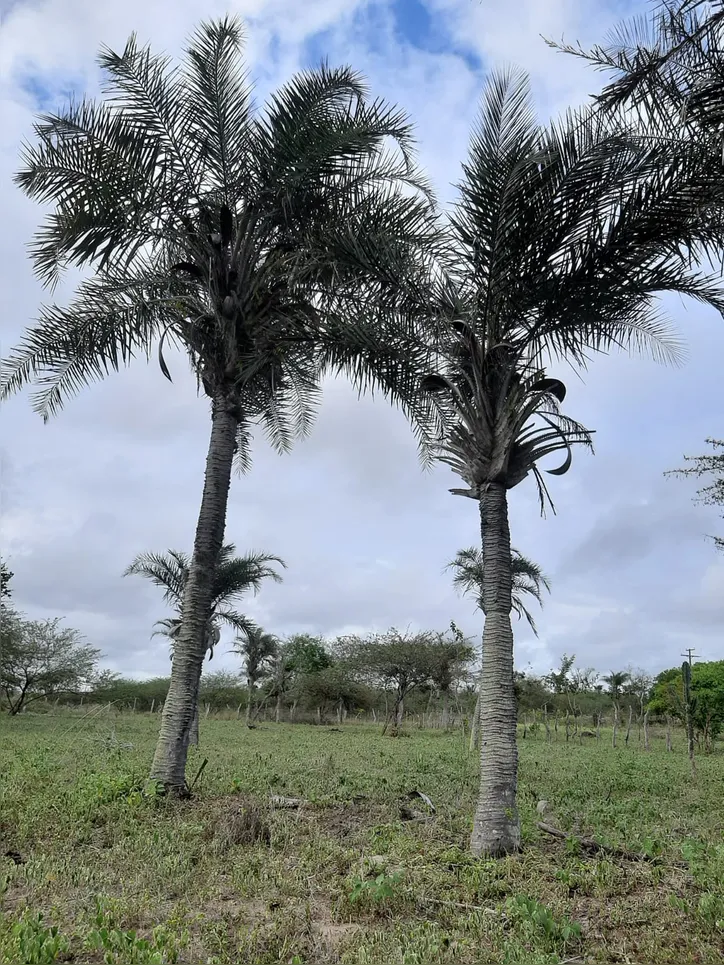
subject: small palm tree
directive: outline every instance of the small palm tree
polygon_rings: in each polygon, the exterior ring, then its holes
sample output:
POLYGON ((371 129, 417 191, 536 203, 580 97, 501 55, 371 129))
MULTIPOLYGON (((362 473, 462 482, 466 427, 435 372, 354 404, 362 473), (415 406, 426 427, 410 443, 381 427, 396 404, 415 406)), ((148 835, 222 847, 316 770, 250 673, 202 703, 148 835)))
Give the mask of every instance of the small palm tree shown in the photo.
POLYGON ((602 677, 603 681, 608 685, 610 696, 616 706, 622 697, 624 687, 631 680, 631 674, 627 671, 612 672, 602 677))
POLYGON ((656 296, 663 291, 680 291, 724 309, 719 283, 695 270, 701 245, 716 237, 715 219, 701 219, 724 189, 702 177, 701 168, 674 145, 641 143, 610 115, 585 110, 542 129, 536 121, 526 75, 512 71, 494 74, 486 86, 460 189, 460 200, 450 218, 450 272, 444 294, 445 313, 437 334, 438 365, 421 385, 436 402, 448 426, 438 442, 438 457, 466 483, 452 492, 475 500, 479 508, 483 541, 482 609, 485 615, 481 699, 481 780, 471 842, 473 853, 496 856, 518 850, 516 707, 513 670, 512 594, 513 584, 507 493, 530 475, 537 481, 542 511, 550 499, 539 462, 559 451, 565 458, 560 466, 546 471, 560 476, 570 469, 573 444, 592 445, 589 432, 560 411, 567 388, 545 368, 558 358, 583 366, 590 352, 617 346, 652 349, 659 357, 676 360, 678 347, 657 309, 656 296))
POLYGON ((293 682, 295 674, 295 663, 289 640, 278 643, 276 650, 270 662, 267 686, 267 695, 275 700, 275 722, 279 723, 281 719, 283 704, 293 682))
MULTIPOLYGON (((211 660, 220 638, 220 625, 226 625, 238 632, 254 632, 257 628, 251 620, 231 607, 231 603, 239 599, 251 589, 255 595, 259 591, 263 582, 269 578, 278 583, 282 579, 271 564, 286 565, 278 556, 253 552, 240 557, 235 556, 236 548, 234 544, 227 544, 222 547, 214 577, 211 609, 206 629, 205 646, 211 660)), ((159 634, 170 638, 172 660, 177 646, 182 624, 182 607, 190 569, 190 559, 186 553, 170 549, 166 554, 144 553, 138 555, 124 572, 123 576, 142 575, 164 590, 164 602, 173 606, 177 616, 160 619, 155 625, 157 629, 153 635, 159 634)), ((189 742, 198 744, 198 692, 189 742)))
MULTIPOLYGON (((254 629, 254 623, 229 605, 251 590, 256 595, 265 580, 270 579, 278 583, 283 580, 273 567, 274 563, 286 568, 283 560, 274 555, 252 552, 240 557, 235 556, 236 548, 234 544, 225 544, 221 550, 212 588, 212 599, 207 629, 207 650, 210 660, 213 656, 213 648, 218 642, 221 623, 239 632, 254 629)), ((158 632, 172 640, 172 650, 180 634, 183 597, 188 581, 191 561, 186 553, 170 549, 166 554, 147 553, 139 554, 124 572, 123 576, 142 575, 164 590, 164 601, 174 607, 177 615, 157 621, 158 632)))
POLYGON ((0 398, 35 382, 40 388, 33 405, 46 419, 80 388, 155 350, 163 375, 172 378, 162 350, 168 341, 185 351, 212 413, 204 484, 171 675, 151 776, 169 791, 184 796, 187 744, 204 656, 215 569, 223 542, 232 465, 248 468, 252 425, 260 423, 281 452, 309 430, 324 366, 350 369, 364 382, 389 387, 404 358, 399 336, 371 343, 366 333, 406 319, 408 301, 425 289, 425 254, 436 235, 429 191, 414 165, 410 124, 403 111, 370 97, 363 79, 350 68, 322 68, 297 74, 275 94, 263 111, 255 107, 242 52, 242 29, 235 18, 202 23, 190 40, 180 70, 130 38, 122 54, 104 47, 98 60, 106 76, 106 99, 74 101, 58 113, 43 115, 35 127, 36 143, 25 148, 17 183, 29 197, 52 206, 31 250, 38 275, 51 287, 68 264, 92 272, 68 306, 49 305, 3 366, 0 398))
MULTIPOLYGON (((525 602, 526 595, 532 596, 540 606, 543 606, 542 593, 543 587, 550 593, 550 584, 539 565, 523 555, 516 549, 511 547, 512 609, 519 618, 525 617, 535 635, 538 635, 535 621, 525 602)), ((483 573, 483 553, 474 547, 457 551, 455 559, 448 564, 446 569, 454 569, 453 585, 463 594, 473 593, 476 598, 477 607, 482 611, 484 578, 483 573)))
POLYGON ((279 652, 279 643, 276 637, 258 628, 246 630, 234 643, 231 648, 242 657, 247 680, 248 694, 246 713, 246 721, 248 727, 251 722, 251 717, 255 694, 258 683, 270 674, 279 652))
MULTIPOLYGON (((612 735, 612 746, 616 748, 617 735, 620 712, 620 702, 624 688, 631 678, 631 674, 627 671, 621 671, 617 672, 612 672, 601 679, 608 685, 609 692, 612 701, 614 713, 612 735)), ((628 743, 628 735, 626 741, 628 743)))

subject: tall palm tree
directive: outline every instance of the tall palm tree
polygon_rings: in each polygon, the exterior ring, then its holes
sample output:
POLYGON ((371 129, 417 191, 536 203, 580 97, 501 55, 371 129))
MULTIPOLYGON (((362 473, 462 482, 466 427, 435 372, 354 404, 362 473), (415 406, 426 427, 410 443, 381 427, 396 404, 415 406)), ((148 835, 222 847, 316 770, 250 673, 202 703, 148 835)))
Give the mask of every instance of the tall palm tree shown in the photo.
MULTIPOLYGON (((520 618, 525 618, 536 636, 538 635, 535 621, 525 602, 526 595, 532 596, 540 606, 543 606, 542 593, 543 587, 550 593, 550 583, 539 565, 511 546, 511 569, 512 583, 511 592, 512 610, 520 618)), ((463 594, 474 593, 477 607, 483 610, 483 553, 474 546, 458 551, 454 560, 449 563, 445 569, 454 569, 453 585, 463 594)))
POLYGON ((602 351, 613 345, 654 350, 661 358, 677 358, 677 347, 656 307, 656 294, 674 289, 724 308, 718 284, 696 271, 697 243, 716 239, 715 220, 700 217, 721 199, 722 187, 702 181, 701 168, 666 145, 640 144, 608 116, 583 110, 541 129, 536 121, 526 75, 513 70, 494 74, 487 84, 464 170, 459 201, 450 218, 452 261, 446 299, 448 321, 439 324, 437 369, 422 382, 445 416, 448 428, 438 441, 438 455, 467 485, 450 491, 474 499, 479 505, 483 553, 482 609, 485 614, 481 698, 481 782, 471 841, 473 853, 498 856, 520 848, 517 790, 516 710, 513 673, 512 570, 507 492, 531 474, 537 482, 542 511, 549 496, 538 461, 560 450, 566 456, 562 466, 547 471, 559 476, 570 468, 572 444, 590 445, 590 433, 560 412, 566 385, 545 370, 557 358, 584 365, 587 351, 602 351))
POLYGON ((243 632, 241 636, 236 639, 232 647, 243 659, 247 681, 248 695, 246 714, 247 727, 251 722, 251 715, 257 684, 272 672, 274 662, 279 654, 279 643, 276 637, 258 628, 254 628, 243 632))
MULTIPOLYGON (((222 546, 214 576, 211 607, 205 634, 205 650, 212 660, 214 649, 220 639, 220 625, 224 624, 239 632, 254 632, 257 628, 251 620, 231 607, 231 603, 241 597, 251 589, 255 595, 259 591, 264 580, 271 579, 279 583, 282 579, 273 567, 274 562, 285 568, 285 562, 274 555, 252 552, 240 557, 235 556, 236 548, 233 543, 222 546)), ((182 611, 184 592, 189 576, 191 561, 186 553, 170 549, 166 554, 144 553, 138 555, 124 572, 123 576, 142 575, 164 590, 164 602, 173 606, 177 615, 156 621, 154 635, 159 634, 168 637, 171 642, 171 657, 173 658, 182 627, 182 611)), ((189 743, 198 744, 198 702, 197 698, 189 739, 189 743)))
POLYGON ((404 325, 408 302, 425 289, 426 255, 436 234, 430 195, 415 166, 410 124, 401 110, 369 97, 364 80, 350 68, 322 68, 298 74, 276 92, 264 110, 256 110, 242 52, 242 29, 236 18, 202 23, 190 40, 180 69, 130 38, 122 54, 104 47, 98 59, 107 79, 105 100, 72 102, 58 113, 42 115, 35 127, 36 143, 26 146, 17 183, 28 196, 52 207, 31 250, 38 276, 52 287, 68 264, 92 272, 68 306, 49 305, 3 366, 0 398, 34 382, 40 387, 33 404, 46 419, 80 388, 155 350, 164 376, 172 378, 162 350, 167 341, 183 349, 211 408, 211 428, 203 490, 170 682, 150 776, 170 792, 185 796, 187 745, 197 697, 217 559, 222 546, 232 465, 248 468, 251 427, 259 422, 280 451, 310 429, 323 365, 352 366, 362 379, 388 389, 404 356, 397 337, 370 345, 366 332, 404 325))

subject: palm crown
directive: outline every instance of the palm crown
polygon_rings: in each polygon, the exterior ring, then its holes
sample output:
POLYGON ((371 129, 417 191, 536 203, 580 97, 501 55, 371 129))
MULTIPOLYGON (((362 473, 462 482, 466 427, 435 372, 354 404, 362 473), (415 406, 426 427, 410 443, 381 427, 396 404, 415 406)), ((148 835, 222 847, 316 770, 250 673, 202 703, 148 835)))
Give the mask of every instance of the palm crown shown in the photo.
MULTIPOLYGON (((253 633, 259 628, 250 620, 230 605, 250 590, 256 595, 265 579, 281 582, 281 578, 272 564, 286 565, 279 557, 269 554, 251 552, 243 556, 235 556, 236 548, 234 544, 226 544, 222 548, 214 575, 210 616, 207 631, 207 645, 210 660, 213 656, 213 648, 219 638, 219 624, 225 624, 239 633, 253 633)), ((124 575, 142 575, 164 590, 164 601, 174 607, 178 615, 157 621, 158 631, 173 641, 178 637, 181 626, 180 614, 190 567, 189 555, 176 550, 169 550, 166 554, 147 553, 139 554, 125 571, 124 575)))
POLYGON ((277 640, 272 634, 266 633, 259 628, 253 628, 244 632, 235 640, 233 648, 243 659, 247 678, 252 684, 256 683, 271 666, 279 651, 279 645, 277 640))
POLYGON ((542 504, 548 493, 536 463, 558 449, 565 453, 564 465, 548 472, 563 473, 570 467, 572 443, 591 443, 589 432, 559 412, 566 386, 545 373, 545 361, 561 357, 585 365, 587 352, 611 347, 648 348, 662 358, 677 361, 680 349, 655 303, 658 293, 677 290, 724 309, 724 301, 716 281, 690 266, 698 251, 717 240, 717 222, 699 216, 712 208, 721 192, 687 151, 678 153, 673 145, 642 143, 616 125, 615 119, 586 110, 542 129, 534 119, 527 78, 519 72, 497 74, 488 82, 460 188, 460 200, 449 221, 454 257, 445 296, 450 323, 442 328, 438 342, 438 371, 423 381, 423 388, 435 394, 449 418, 449 429, 439 444, 438 454, 470 487, 451 491, 477 499, 482 485, 496 481, 509 490, 532 472, 538 481, 542 504), (682 238, 688 240, 689 252, 682 250, 682 238))
POLYGON ((631 674, 627 671, 611 672, 611 673, 602 677, 603 681, 608 685, 613 701, 619 699, 625 686, 631 680, 631 674))
POLYGON ((6 396, 32 380, 40 386, 34 404, 47 418, 78 388, 157 346, 163 374, 171 377, 162 352, 166 339, 184 347, 207 396, 224 399, 239 414, 238 450, 246 459, 249 421, 262 420, 274 444, 286 450, 295 434, 307 432, 316 395, 323 346, 327 363, 341 366, 361 357, 378 362, 383 384, 400 359, 391 346, 387 363, 381 363, 379 339, 372 359, 366 335, 372 318, 401 322, 405 299, 416 289, 414 260, 433 236, 427 187, 412 161, 411 127, 403 113, 381 101, 369 101, 363 79, 349 68, 322 68, 297 75, 274 95, 263 112, 256 111, 240 52, 241 24, 229 18, 200 26, 190 43, 181 71, 131 38, 121 55, 104 48, 99 60, 108 77, 106 101, 72 104, 61 114, 43 116, 35 128, 38 144, 26 147, 18 183, 30 197, 56 205, 36 237, 32 252, 39 277, 52 286, 67 263, 95 269, 69 307, 48 306, 5 365, 2 390, 6 396), (364 312, 360 311, 360 289, 365 288, 364 312))
MULTIPOLYGON (((540 566, 513 548, 511 552, 512 598, 512 608, 519 618, 525 617, 533 631, 537 636, 537 628, 533 617, 525 603, 525 595, 531 596, 542 606, 542 588, 550 592, 550 584, 540 566)), ((484 564, 482 550, 470 547, 458 551, 455 558, 446 568, 454 570, 453 585, 464 594, 471 593, 475 595, 478 605, 482 610, 482 603, 484 580, 484 564)))

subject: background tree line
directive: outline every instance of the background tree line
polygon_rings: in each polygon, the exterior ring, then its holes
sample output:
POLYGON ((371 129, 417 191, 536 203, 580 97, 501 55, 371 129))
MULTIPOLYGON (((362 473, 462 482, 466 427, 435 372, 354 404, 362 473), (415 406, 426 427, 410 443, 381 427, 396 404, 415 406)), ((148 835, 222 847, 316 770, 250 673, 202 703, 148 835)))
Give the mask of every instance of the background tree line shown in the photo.
MULTIPOLYGON (((220 605, 226 620, 245 631, 233 646, 240 659, 240 670, 208 672, 201 677, 199 704, 208 712, 231 712, 251 726, 260 719, 342 724, 349 716, 380 721, 392 733, 398 733, 407 717, 428 725, 472 724, 477 704, 479 668, 475 649, 452 621, 448 632, 404 632, 397 630, 328 640, 311 634, 295 634, 280 640, 239 618, 222 595, 220 605)), ((170 676, 136 681, 99 668, 100 651, 86 644, 76 630, 62 627, 60 619, 28 620, 11 607, 11 572, 3 562, 0 602, 0 701, 12 716, 40 701, 56 701, 71 705, 111 704, 119 710, 160 711, 169 693, 170 676)), ((516 670, 514 683, 518 721, 525 729, 560 728, 567 740, 580 737, 588 726, 599 732, 602 722, 622 729, 621 739, 628 743, 634 721, 639 735, 646 719, 684 724, 687 714, 682 667, 670 668, 654 676, 632 668, 602 674, 592 668, 576 667, 575 657, 564 654, 558 667, 543 676, 516 670)), ((690 709, 696 741, 708 752, 724 727, 724 661, 695 663, 692 668, 690 709)), ((183 555, 153 557, 157 582, 170 582, 170 574, 183 555)), ((241 584, 257 574, 253 566, 268 567, 269 556, 244 557, 241 584)), ((238 590, 240 570, 229 546, 225 558, 238 590)), ((470 562, 465 553, 457 557, 456 582, 472 571, 459 569, 460 562, 470 562)), ((159 621, 173 643, 173 618, 159 621)), ((140 572, 137 559, 128 572, 140 572)), ((528 573, 535 568, 526 560, 528 573)))

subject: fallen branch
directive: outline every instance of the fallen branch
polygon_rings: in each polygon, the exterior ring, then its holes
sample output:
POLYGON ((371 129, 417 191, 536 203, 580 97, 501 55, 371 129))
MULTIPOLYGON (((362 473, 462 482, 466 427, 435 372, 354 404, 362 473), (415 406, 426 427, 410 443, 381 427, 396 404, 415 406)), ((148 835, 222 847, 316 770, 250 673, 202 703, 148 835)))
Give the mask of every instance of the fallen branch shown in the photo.
POLYGON ((290 809, 298 809, 306 802, 302 799, 298 798, 288 798, 276 795, 272 795, 270 799, 271 807, 290 809))
POLYGON ((453 901, 437 899, 429 897, 414 896, 415 900, 420 904, 430 904, 461 909, 467 911, 480 912, 487 915, 495 916, 504 914, 500 909, 453 901))
POLYGON ((411 790, 407 795, 410 800, 417 798, 423 801, 429 809, 431 813, 435 813, 436 809, 428 795, 418 790, 411 790))
MULTIPOLYGON (((549 824, 542 822, 537 822, 536 827, 542 831, 561 840, 576 842, 582 850, 592 853, 601 853, 631 861, 647 861, 656 862, 660 860, 659 856, 653 856, 643 853, 630 851, 625 849, 608 846, 594 840, 565 832, 549 824)), ((688 868, 688 864, 681 862, 665 862, 676 867, 688 868)))

